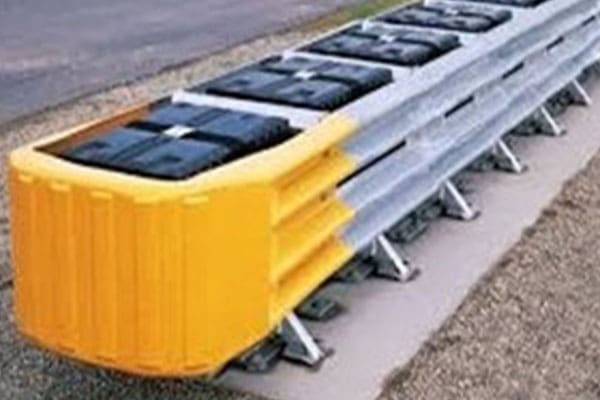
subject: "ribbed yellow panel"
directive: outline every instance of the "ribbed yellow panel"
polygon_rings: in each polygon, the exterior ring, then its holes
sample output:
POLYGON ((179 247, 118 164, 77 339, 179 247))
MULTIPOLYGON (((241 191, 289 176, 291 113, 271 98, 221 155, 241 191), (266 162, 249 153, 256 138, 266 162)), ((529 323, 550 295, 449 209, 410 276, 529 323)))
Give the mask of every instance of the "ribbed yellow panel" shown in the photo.
POLYGON ((213 372, 269 334, 287 313, 338 268, 352 254, 337 237, 337 231, 353 217, 353 212, 335 197, 334 187, 356 167, 340 150, 339 143, 357 128, 350 119, 335 115, 287 143, 182 182, 168 182, 146 179, 74 164, 49 154, 111 127, 143 115, 144 107, 46 139, 11 154, 10 176, 12 237, 18 325, 24 334, 45 347, 91 363, 147 375, 174 376, 213 372))

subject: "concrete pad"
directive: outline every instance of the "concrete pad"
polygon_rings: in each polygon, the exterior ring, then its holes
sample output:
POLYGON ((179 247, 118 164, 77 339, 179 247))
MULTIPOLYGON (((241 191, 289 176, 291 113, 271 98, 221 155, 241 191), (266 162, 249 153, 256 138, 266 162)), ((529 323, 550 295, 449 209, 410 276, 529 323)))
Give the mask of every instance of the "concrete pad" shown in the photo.
POLYGON ((469 196, 483 211, 481 218, 469 223, 444 220, 434 223, 424 236, 404 250, 414 264, 422 268, 423 273, 418 280, 404 285, 374 279, 352 287, 343 294, 347 312, 334 321, 310 326, 316 335, 335 347, 336 354, 326 361, 318 373, 285 363, 280 363, 272 373, 264 375, 250 375, 234 371, 227 373, 222 379, 226 386, 274 398, 289 400, 359 400, 374 399, 379 393, 386 376, 396 368, 406 364, 424 342, 458 307, 470 289, 504 252, 510 249, 520 237, 523 229, 534 223, 542 210, 560 190, 564 182, 585 166, 600 146, 600 85, 594 85, 591 96, 599 102, 589 108, 571 107, 560 119, 569 131, 568 135, 559 138, 543 137, 519 138, 515 144, 516 153, 531 167, 523 176, 496 172, 474 175, 471 181, 475 191, 469 196))

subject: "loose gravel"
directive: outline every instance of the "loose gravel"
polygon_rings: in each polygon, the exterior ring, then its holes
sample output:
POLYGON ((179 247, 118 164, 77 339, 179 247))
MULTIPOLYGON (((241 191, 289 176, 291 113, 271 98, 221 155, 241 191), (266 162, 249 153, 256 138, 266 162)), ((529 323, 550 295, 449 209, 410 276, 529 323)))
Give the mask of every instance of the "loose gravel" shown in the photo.
POLYGON ((208 384, 200 380, 146 380, 82 365, 57 358, 26 343, 15 333, 12 315, 12 295, 10 290, 0 291, 0 378, 0 398, 15 400, 56 399, 167 399, 186 400, 191 399, 230 400, 261 400, 256 397, 228 391, 208 384))
POLYGON ((57 358, 24 342, 14 330, 14 322, 11 317, 12 297, 10 291, 2 291, 0 295, 0 369, 0 398, 13 400, 58 399, 113 399, 144 400, 163 399, 186 400, 261 400, 257 397, 233 392, 208 384, 201 380, 152 380, 133 377, 118 373, 81 365, 62 359, 57 358))
POLYGON ((600 154, 590 162, 586 169, 566 184, 562 192, 544 212, 536 224, 525 231, 521 240, 472 291, 461 307, 427 343, 409 365, 392 374, 380 400, 412 399, 534 400, 570 399, 600 400, 600 245, 600 154))

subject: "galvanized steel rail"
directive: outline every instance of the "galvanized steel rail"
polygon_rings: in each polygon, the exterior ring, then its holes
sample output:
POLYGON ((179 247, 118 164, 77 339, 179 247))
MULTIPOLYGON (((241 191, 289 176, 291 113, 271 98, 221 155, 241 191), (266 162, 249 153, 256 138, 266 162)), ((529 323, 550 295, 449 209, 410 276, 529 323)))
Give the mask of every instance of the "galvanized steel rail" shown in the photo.
MULTIPOLYGON (((338 187, 338 196, 356 212, 356 216, 342 229, 341 236, 357 253, 364 252, 389 259, 396 268, 395 275, 400 280, 412 280, 416 271, 397 252, 383 233, 436 194, 458 209, 458 215, 465 219, 475 218, 478 214, 452 183, 452 178, 483 154, 491 150, 504 161, 513 172, 524 173, 525 167, 502 140, 505 135, 533 114, 555 134, 563 133, 545 107, 545 101, 564 88, 576 89, 586 102, 587 96, 577 81, 579 74, 598 59, 600 54, 600 3, 596 1, 574 1, 552 1, 533 9, 477 3, 481 6, 512 10, 513 20, 485 34, 459 34, 463 47, 448 54, 440 60, 418 68, 392 67, 396 82, 339 110, 359 121, 361 129, 344 142, 344 150, 354 158, 360 171, 338 187), (405 141, 401 149, 392 150, 405 141)), ((360 65, 391 68, 383 63, 312 53, 305 50, 307 43, 284 53, 285 58, 302 57, 344 62, 355 62, 360 65)), ((207 103, 196 94, 183 92, 175 95, 173 100, 199 104, 207 103)), ((361 22, 366 27, 378 26, 395 29, 399 26, 379 21, 377 17, 361 22)), ((434 1, 425 4, 453 6, 474 4, 464 1, 434 1)), ((356 23, 350 23, 335 32, 342 32, 356 23)))

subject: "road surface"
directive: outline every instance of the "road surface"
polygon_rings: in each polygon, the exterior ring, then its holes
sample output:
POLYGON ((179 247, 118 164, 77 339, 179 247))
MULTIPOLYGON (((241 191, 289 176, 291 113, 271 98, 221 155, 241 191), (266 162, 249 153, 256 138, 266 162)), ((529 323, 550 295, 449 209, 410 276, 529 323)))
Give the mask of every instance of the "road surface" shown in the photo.
POLYGON ((144 0, 54 0, 50 1, 28 0, 0 0, 0 123, 37 110, 119 83, 157 72, 167 67, 204 56, 254 38, 282 30, 346 5, 360 2, 360 0, 321 0, 317 2, 306 0, 144 0))

